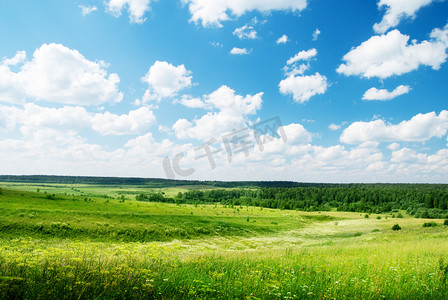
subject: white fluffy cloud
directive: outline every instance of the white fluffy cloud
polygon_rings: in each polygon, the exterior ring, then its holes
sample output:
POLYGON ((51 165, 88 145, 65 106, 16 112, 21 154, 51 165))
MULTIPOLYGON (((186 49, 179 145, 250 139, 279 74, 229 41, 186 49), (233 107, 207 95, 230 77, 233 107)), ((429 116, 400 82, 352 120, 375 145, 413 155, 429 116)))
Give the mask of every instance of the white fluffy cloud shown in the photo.
POLYGON ((81 9, 81 13, 83 17, 84 16, 88 15, 97 10, 97 8, 98 7, 94 6, 86 5, 88 6, 82 5, 77 6, 81 9))
POLYGON ((241 27, 235 29, 233 33, 235 35, 240 39, 256 39, 257 37, 257 33, 252 26, 245 25, 241 27))
POLYGON ((306 144, 312 141, 312 135, 300 124, 293 123, 288 125, 282 126, 284 131, 287 138, 287 141, 292 144, 306 144))
POLYGON ((0 123, 0 129, 11 131, 18 125, 21 133, 27 133, 40 134, 49 130, 63 132, 67 131, 74 132, 84 128, 89 128, 103 135, 124 135, 139 134, 148 130, 150 126, 155 123, 155 117, 152 111, 145 107, 132 111, 127 114, 119 115, 113 114, 109 112, 93 114, 87 112, 83 107, 77 106, 66 106, 59 108, 54 108, 42 107, 28 102, 22 109, 14 107, 0 105, 0 116, 2 120, 0 123))
POLYGON ((60 44, 44 44, 34 52, 32 60, 26 62, 26 55, 24 51, 19 51, 14 58, 4 60, 0 66, 0 101, 12 103, 24 103, 26 99, 32 98, 57 103, 83 105, 98 105, 108 102, 120 102, 124 95, 117 89, 120 79, 116 73, 108 74, 104 62, 94 62, 87 59, 76 50, 70 49, 60 44), (18 72, 11 70, 10 66, 24 63, 18 72))
POLYGON ((403 149, 398 149, 392 152, 391 158, 391 162, 396 163, 404 163, 415 164, 424 163, 427 157, 427 155, 422 153, 417 153, 415 150, 407 148, 401 148, 403 149))
POLYGON ((283 34, 280 38, 277 39, 276 43, 279 44, 284 44, 288 42, 289 40, 287 35, 283 34))
POLYGON ((231 49, 230 54, 235 55, 245 55, 249 54, 249 51, 245 48, 239 48, 235 47, 231 49))
POLYGON ((373 28, 375 32, 381 34, 386 32, 390 28, 397 26, 402 19, 409 18, 415 18, 417 11, 421 8, 433 2, 435 0, 379 0, 378 3, 378 8, 386 7, 386 11, 384 16, 380 23, 374 24, 373 28))
POLYGON ((226 86, 222 86, 218 89, 209 95, 204 96, 204 103, 214 110, 191 122, 185 119, 180 119, 173 125, 173 129, 178 139, 190 139, 207 140, 211 138, 220 138, 221 135, 232 131, 232 129, 242 129, 247 121, 247 116, 254 114, 261 108, 263 93, 258 93, 254 95, 246 95, 245 97, 235 94, 235 91, 226 86))
POLYGON ((381 142, 417 141, 423 142, 435 137, 441 138, 448 132, 448 111, 444 110, 438 115, 434 112, 423 114, 419 114, 407 121, 403 121, 396 125, 388 124, 383 120, 380 119, 369 122, 357 122, 353 123, 344 130, 340 138, 341 142, 349 144, 356 144, 370 141, 381 142))
POLYGON ((192 85, 192 80, 191 71, 187 70, 183 64, 176 67, 176 66, 164 61, 156 61, 150 68, 146 75, 141 80, 149 85, 149 87, 145 92, 143 99, 144 102, 155 100, 159 101, 163 98, 176 96, 179 91, 192 85))
POLYGON ((287 65, 290 65, 302 60, 308 61, 313 58, 317 55, 317 50, 313 48, 313 49, 308 50, 306 51, 304 50, 299 52, 294 56, 289 59, 288 58, 287 65))
POLYGON ((17 52, 14 57, 9 59, 7 58, 6 58, 3 60, 1 65, 4 66, 15 66, 22 63, 26 61, 26 52, 24 51, 17 51, 17 52))
POLYGON ((301 103, 307 102, 312 96, 325 93, 328 85, 326 77, 317 72, 313 75, 305 76, 297 76, 302 75, 310 68, 309 61, 317 55, 317 50, 313 48, 314 49, 300 51, 294 56, 288 59, 283 71, 287 77, 279 82, 279 89, 281 94, 288 95, 288 94, 293 96, 294 101, 301 103), (299 63, 303 61, 307 62, 299 64, 299 63))
POLYGON ((131 111, 127 114, 118 115, 108 112, 95 114, 90 118, 93 130, 98 132, 103 135, 116 135, 137 134, 142 133, 148 130, 150 126, 155 123, 156 119, 152 111, 146 107, 142 107, 136 110, 131 111))
POLYGON ((386 89, 378 89, 374 87, 371 88, 365 92, 362 99, 365 100, 378 100, 385 101, 390 100, 397 97, 401 95, 407 94, 412 89, 408 86, 404 85, 401 85, 397 87, 392 91, 391 92, 386 89))
POLYGON ((336 72, 347 75, 360 75, 367 78, 378 77, 382 79, 397 75, 401 75, 416 70, 421 66, 429 66, 436 70, 445 62, 447 57, 446 50, 448 47, 448 24, 442 29, 435 29, 431 32, 429 40, 425 40, 420 43, 413 41, 409 44, 410 37, 401 33, 397 30, 391 31, 385 35, 378 36, 374 36, 349 52, 343 58, 346 64, 341 64, 338 68, 336 72))
POLYGON ((289 172, 293 169, 299 169, 306 173, 306 177, 313 181, 321 182, 322 175, 327 178, 327 182, 336 180, 338 182, 344 181, 351 182, 370 181, 366 178, 378 172, 372 169, 378 169, 382 167, 384 157, 381 152, 377 149, 376 144, 363 144, 348 150, 345 146, 338 145, 327 147, 317 146, 308 144, 296 147, 294 157, 290 164, 291 168, 288 168, 289 172))
POLYGON ((3 129, 10 131, 17 128, 23 137, 23 140, 17 140, 11 144, 12 149, 7 151, 17 151, 16 147, 22 149, 17 152, 28 151, 33 154, 31 156, 36 160, 38 149, 45 149, 45 147, 53 147, 57 144, 63 147, 73 143, 82 143, 82 139, 78 136, 77 132, 83 128, 89 126, 89 115, 83 107, 66 106, 61 108, 48 108, 29 103, 20 109, 14 107, 4 106, 0 105, 0 116, 6 113, 11 114, 6 121, 6 125, 3 129))
POLYGON ((150 10, 150 4, 151 0, 110 0, 105 2, 106 7, 106 11, 113 15, 113 16, 118 17, 121 15, 122 11, 126 6, 129 15, 130 23, 137 23, 141 24, 145 22, 146 18, 144 16, 146 12, 150 10))
POLYGON ((158 156, 162 157, 166 155, 173 154, 173 150, 179 149, 170 141, 166 139, 159 143, 154 139, 153 135, 150 132, 132 139, 127 142, 124 146, 125 148, 129 148, 132 155, 135 156, 142 156, 147 155, 154 156, 158 156))
POLYGON ((327 88, 327 78, 324 76, 316 72, 314 75, 306 76, 299 76, 291 75, 279 83, 279 88, 281 93, 285 95, 292 95, 295 102, 304 103, 308 101, 312 96, 325 93, 327 88))
POLYGON ((278 136, 275 137, 269 132, 259 138, 263 143, 263 147, 260 149, 259 145, 255 144, 254 152, 250 154, 256 157, 254 159, 260 162, 272 162, 273 160, 277 160, 281 161, 279 165, 283 165, 287 162, 288 156, 294 156, 301 152, 312 140, 312 134, 305 129, 301 124, 293 123, 279 127, 277 131, 278 136))
POLYGON ((180 100, 175 101, 187 107, 192 108, 205 108, 206 106, 206 104, 199 98, 194 98, 188 95, 183 95, 180 100))
POLYGON ((286 76, 297 75, 297 74, 302 75, 310 68, 310 60, 314 58, 317 54, 317 50, 315 48, 306 51, 304 50, 299 52, 294 56, 288 59, 287 63, 286 64, 283 69, 284 72, 286 76))
POLYGON ((400 144, 396 142, 390 144, 386 147, 389 149, 393 151, 398 150, 400 148, 400 144))
POLYGON ((340 125, 334 124, 333 123, 329 125, 328 128, 333 131, 336 131, 340 129, 341 127, 340 125))
POLYGON ((306 8, 307 4, 307 0, 265 0, 261 1, 247 0, 241 0, 237 1, 233 0, 218 0, 214 1, 206 0, 183 0, 184 3, 188 5, 191 15, 191 21, 198 23, 201 22, 203 27, 210 26, 222 27, 221 21, 225 21, 230 20, 232 16, 238 17, 250 11, 256 10, 262 12, 269 12, 275 10, 283 10, 287 11, 298 12, 306 8))
MULTIPOLYGON (((53 108, 41 107, 37 105, 29 103, 24 106, 23 110, 21 110, 17 120, 20 125, 31 128, 34 130, 38 130, 44 128, 56 128, 59 130, 64 129, 73 130, 81 128, 89 124, 89 115, 83 107, 65 106, 61 108, 53 108)), ((23 131, 23 126, 21 130, 23 131)))

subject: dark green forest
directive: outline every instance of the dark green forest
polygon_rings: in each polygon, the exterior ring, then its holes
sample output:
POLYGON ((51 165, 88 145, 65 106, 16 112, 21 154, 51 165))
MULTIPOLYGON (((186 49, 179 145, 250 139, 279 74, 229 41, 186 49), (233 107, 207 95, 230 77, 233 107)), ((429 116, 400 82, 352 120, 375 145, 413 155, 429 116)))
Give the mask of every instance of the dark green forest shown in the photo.
POLYGON ((243 205, 248 206, 309 211, 327 211, 333 209, 344 211, 368 213, 381 213, 396 212, 400 210, 406 210, 408 214, 421 218, 448 218, 448 185, 380 184, 350 184, 346 185, 342 185, 281 188, 283 187, 273 188, 238 189, 222 189, 202 191, 197 189, 178 194, 173 198, 166 197, 162 194, 139 194, 137 200, 144 201, 183 203, 219 203, 224 205, 239 206, 243 205))
POLYGON ((37 175, 0 175, 0 182, 34 183, 37 184, 41 183, 46 184, 82 184, 105 185, 133 185, 142 186, 150 188, 160 188, 178 186, 193 186, 198 185, 202 186, 206 185, 214 187, 233 188, 238 187, 242 188, 259 187, 294 187, 319 186, 323 184, 307 183, 301 183, 289 181, 232 181, 228 182, 218 181, 177 180, 158 178, 119 177, 101 177, 79 176, 37 175))

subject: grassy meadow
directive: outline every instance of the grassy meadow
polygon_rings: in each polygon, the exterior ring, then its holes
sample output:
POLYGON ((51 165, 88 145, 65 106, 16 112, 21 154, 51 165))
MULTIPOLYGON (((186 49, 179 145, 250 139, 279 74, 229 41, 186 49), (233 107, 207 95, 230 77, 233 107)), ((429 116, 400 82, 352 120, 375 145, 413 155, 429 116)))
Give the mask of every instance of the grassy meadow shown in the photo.
MULTIPOLYGON (((402 210, 403 218, 392 218, 392 214, 371 214, 333 211, 313 212, 215 204, 181 204, 140 202, 133 200, 145 187, 85 185, 1 183, 0 208, 0 299, 277 299, 448 299, 448 226, 443 226, 444 220, 415 219, 402 210), (392 231, 393 224, 399 224, 403 230, 392 231), (437 226, 423 227, 426 222, 435 222, 437 226)), ((173 195, 190 188, 183 186, 154 190, 173 195)))

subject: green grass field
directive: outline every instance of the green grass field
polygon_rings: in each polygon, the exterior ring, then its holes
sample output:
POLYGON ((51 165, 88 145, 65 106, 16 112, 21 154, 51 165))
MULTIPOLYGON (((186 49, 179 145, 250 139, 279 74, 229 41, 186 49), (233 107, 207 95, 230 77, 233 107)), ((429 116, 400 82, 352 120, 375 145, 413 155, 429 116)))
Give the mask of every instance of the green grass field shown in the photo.
MULTIPOLYGON (((255 207, 227 207, 220 205, 196 205, 138 202, 133 200, 141 188, 131 186, 111 187, 80 185, 36 185, 3 183, 0 198, 0 299, 190 299, 426 299, 448 299, 448 226, 443 226, 443 220, 429 220, 437 223, 436 227, 422 227, 428 220, 411 218, 403 212, 404 218, 397 219, 385 214, 373 214, 365 219, 365 214, 340 212, 308 212, 277 210, 255 207), (397 223, 402 227, 402 231, 392 231, 392 226, 397 223), (122 195, 126 195, 126 201, 117 199, 122 195)), ((189 189, 173 187, 162 190, 167 194, 189 189)))

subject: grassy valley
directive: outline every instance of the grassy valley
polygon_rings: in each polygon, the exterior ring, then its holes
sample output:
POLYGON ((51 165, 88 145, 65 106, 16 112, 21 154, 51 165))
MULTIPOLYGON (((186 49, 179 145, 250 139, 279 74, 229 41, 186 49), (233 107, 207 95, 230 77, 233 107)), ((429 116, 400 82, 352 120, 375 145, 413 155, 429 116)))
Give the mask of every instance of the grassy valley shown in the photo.
MULTIPOLYGON (((221 202, 209 203, 177 203, 136 201, 136 196, 162 193, 169 198, 185 192, 211 190, 207 184, 149 188, 136 185, 118 186, 72 183, 1 183, 0 211, 0 299, 95 299, 99 298, 140 299, 332 299, 348 298, 367 299, 445 299, 448 295, 448 229, 443 219, 414 218, 404 210, 377 213, 346 212, 331 208, 326 211, 307 211, 292 209, 278 209, 221 202), (399 224, 400 230, 391 230, 395 224, 399 224)), ((231 192, 235 187, 218 187, 231 192)), ((253 186, 248 190, 260 189, 253 186)))

